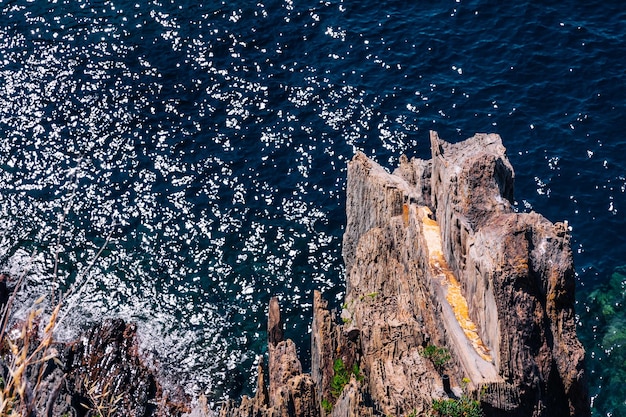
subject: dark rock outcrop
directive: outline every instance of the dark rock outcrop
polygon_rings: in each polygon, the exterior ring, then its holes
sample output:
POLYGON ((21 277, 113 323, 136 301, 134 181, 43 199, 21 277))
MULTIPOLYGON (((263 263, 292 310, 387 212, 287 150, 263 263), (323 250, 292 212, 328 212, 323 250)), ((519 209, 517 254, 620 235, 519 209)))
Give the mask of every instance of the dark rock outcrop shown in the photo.
POLYGON ((1 361, 4 381, 8 380, 8 368, 24 369, 24 377, 19 377, 25 391, 21 396, 19 409, 29 409, 29 417, 42 416, 48 417, 61 416, 79 417, 100 415, 141 417, 156 416, 180 416, 189 410, 187 406, 190 402, 183 394, 177 393, 177 399, 169 398, 153 371, 144 364, 139 353, 135 326, 120 320, 107 320, 88 330, 76 341, 69 343, 55 343, 45 350, 46 342, 38 336, 37 325, 28 321, 22 324, 25 335, 16 341, 16 350, 30 353, 17 360, 17 365, 1 361))
POLYGON ((88 410, 97 409, 99 400, 106 406, 115 406, 115 415, 134 416, 177 416, 188 409, 167 396, 155 374, 143 363, 139 353, 136 335, 136 326, 118 319, 105 321, 101 324, 90 329, 79 342, 71 344, 66 348, 60 362, 64 364, 65 382, 59 394, 70 398, 79 415, 88 410))
POLYGON ((590 412, 583 365, 584 351, 576 336, 574 316, 574 271, 566 224, 552 223, 537 213, 515 213, 512 207, 514 173, 498 135, 480 134, 458 144, 445 143, 431 132, 432 160, 401 158, 400 166, 392 175, 360 153, 348 165, 347 222, 342 251, 346 268, 346 293, 339 323, 318 292, 314 293, 311 376, 303 374, 290 341, 282 339, 282 327, 277 326, 276 302, 271 303, 269 330, 269 395, 265 387, 265 373, 260 366, 257 397, 244 399, 238 408, 231 402, 221 410, 221 416, 314 416, 429 415, 435 399, 466 395, 480 401, 486 416, 538 417, 543 416, 588 416, 590 412), (430 345, 444 347, 451 360, 443 364, 427 359, 423 349, 430 345), (441 372, 448 373, 452 388, 444 390, 441 372))

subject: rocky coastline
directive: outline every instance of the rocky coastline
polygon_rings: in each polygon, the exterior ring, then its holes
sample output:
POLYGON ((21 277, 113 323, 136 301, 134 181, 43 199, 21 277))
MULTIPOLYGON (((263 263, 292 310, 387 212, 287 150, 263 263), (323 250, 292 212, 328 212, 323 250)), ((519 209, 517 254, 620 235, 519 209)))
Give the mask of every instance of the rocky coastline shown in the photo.
MULTIPOLYGON (((268 355, 259 362, 256 396, 227 401, 219 411, 220 417, 286 417, 449 416, 442 407, 467 407, 465 415, 499 417, 590 416, 590 407, 584 368, 585 351, 576 336, 574 270, 567 223, 552 223, 538 213, 516 213, 513 208, 514 172, 498 134, 480 134, 454 145, 430 133, 432 158, 428 160, 402 158, 392 174, 359 152, 349 164, 343 256, 346 269, 346 295, 340 312, 330 310, 321 293, 314 292, 311 343, 311 373, 304 373, 293 341, 285 337, 278 299, 272 298, 268 311, 268 355)), ((146 365, 138 350, 135 327, 120 320, 104 321, 74 342, 47 346, 48 325, 42 333, 36 317, 21 324, 21 347, 2 341, 3 358, 9 350, 26 352, 23 357, 33 359, 23 379, 24 385, 12 394, 28 401, 30 416, 210 416, 205 407, 191 407, 191 399, 180 393, 165 392, 155 371, 146 365), (35 388, 44 395, 33 396, 35 388)), ((5 276, 0 281, 0 305, 10 308, 10 293, 5 276)), ((0 362, 4 383, 16 367, 5 359, 0 362)))
POLYGON ((0 416, 44 417, 167 416, 181 416, 190 411, 191 400, 182 392, 170 392, 164 389, 156 370, 146 364, 145 358, 140 352, 135 325, 119 319, 106 320, 86 330, 75 340, 68 342, 57 342, 52 335, 59 311, 58 307, 44 320, 43 309, 32 309, 27 318, 11 323, 5 322, 14 292, 8 276, 0 274, 0 309, 2 313, 2 335, 0 347, 0 416))
POLYGON ((346 268, 346 293, 341 313, 330 312, 320 292, 313 295, 311 374, 303 373, 293 342, 284 338, 277 299, 270 302, 268 329, 268 366, 259 365, 257 393, 253 398, 244 397, 239 405, 232 401, 222 407, 220 417, 319 416, 410 416, 451 415, 435 405, 480 406, 475 415, 518 417, 561 416, 589 416, 590 410, 584 367, 584 350, 576 335, 574 304, 574 270, 567 223, 552 223, 538 213, 516 213, 513 208, 514 172, 498 134, 480 134, 456 144, 447 143, 431 131, 431 160, 401 158, 400 166, 391 174, 361 153, 348 164, 347 221, 343 244, 343 255, 346 268))

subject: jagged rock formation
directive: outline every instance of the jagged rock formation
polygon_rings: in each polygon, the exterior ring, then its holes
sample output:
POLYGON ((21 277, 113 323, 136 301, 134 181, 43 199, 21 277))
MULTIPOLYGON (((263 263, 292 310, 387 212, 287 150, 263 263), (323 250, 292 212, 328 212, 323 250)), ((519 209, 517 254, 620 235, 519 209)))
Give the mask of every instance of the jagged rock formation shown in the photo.
POLYGON ((221 411, 219 416, 230 416, 234 417, 255 416, 287 417, 292 416, 312 417, 319 416, 319 402, 316 394, 315 385, 310 375, 302 373, 301 363, 298 359, 294 342, 289 339, 283 341, 283 327, 277 298, 272 298, 269 309, 268 330, 269 384, 265 385, 265 373, 262 360, 258 367, 257 392, 254 398, 244 397, 238 407, 232 401, 225 404, 221 411))
POLYGON ((57 416, 78 417, 103 415, 140 417, 157 416, 180 416, 189 410, 189 399, 179 392, 176 399, 168 398, 154 372, 144 364, 138 350, 135 325, 126 323, 122 320, 106 320, 86 331, 76 342, 54 344, 52 349, 40 350, 44 343, 39 337, 36 327, 25 326, 26 334, 15 342, 17 351, 29 354, 6 362, 4 351, 0 363, 3 381, 8 381, 9 372, 24 372, 20 379, 24 391, 18 394, 22 405, 15 411, 21 413, 26 406, 31 411, 20 415, 53 417, 57 416))
POLYGON ((576 336, 574 316, 574 274, 567 225, 553 224, 537 213, 515 213, 512 207, 514 173, 498 135, 479 134, 459 144, 447 143, 431 132, 432 160, 402 158, 398 169, 392 175, 362 154, 357 154, 348 166, 347 222, 342 251, 347 272, 346 293, 339 324, 318 293, 314 294, 311 376, 302 373, 294 351, 275 325, 276 302, 270 306, 269 394, 265 393, 264 374, 260 367, 257 397, 244 399, 240 408, 230 404, 222 409, 221 416, 316 416, 429 415, 434 399, 461 394, 461 384, 466 394, 480 401, 486 416, 538 417, 543 416, 587 416, 590 412, 583 365, 584 351, 576 336), (422 353, 427 345, 446 347, 452 358, 444 367, 454 388, 445 391, 441 373, 422 353))
POLYGON ((58 392, 57 403, 64 404, 69 400, 77 415, 98 415, 98 406, 106 407, 99 413, 124 416, 179 416, 189 409, 184 405, 185 397, 178 393, 178 398, 169 398, 154 372, 144 364, 139 351, 135 325, 126 323, 120 319, 105 321, 87 331, 79 341, 66 345, 59 362, 63 366, 64 376, 61 388, 58 392))
POLYGON ((457 275, 463 278, 464 293, 469 302, 470 314, 477 324, 482 338, 491 350, 496 367, 513 396, 505 399, 507 408, 519 415, 582 415, 589 412, 588 398, 584 381, 584 351, 576 336, 574 306, 574 272, 567 227, 561 223, 553 224, 537 213, 514 213, 510 204, 513 199, 513 170, 504 156, 504 149, 497 135, 478 135, 474 138, 475 146, 469 147, 464 144, 451 145, 440 140, 436 134, 432 134, 433 164, 433 204, 441 226, 445 258, 457 275))

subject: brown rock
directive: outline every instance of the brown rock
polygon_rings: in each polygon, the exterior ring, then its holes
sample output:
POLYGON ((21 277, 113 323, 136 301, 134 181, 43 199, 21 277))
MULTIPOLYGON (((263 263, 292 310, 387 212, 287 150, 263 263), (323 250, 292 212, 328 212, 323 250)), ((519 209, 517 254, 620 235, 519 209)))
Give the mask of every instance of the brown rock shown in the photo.
POLYGON ((70 368, 67 378, 67 386, 71 388, 73 397, 81 400, 76 407, 83 403, 94 409, 102 406, 109 410, 114 406, 118 415, 134 416, 169 415, 178 415, 187 410, 168 403, 166 395, 153 372, 143 363, 139 354, 136 336, 136 326, 120 320, 109 320, 91 329, 85 336, 85 341, 72 345, 66 357, 66 366, 70 368))
POLYGON ((269 386, 265 386, 265 373, 261 362, 258 367, 257 392, 254 398, 244 397, 238 407, 233 401, 227 402, 220 411, 220 417, 319 417, 320 413, 320 406, 314 381, 309 374, 303 374, 301 364, 297 356, 296 347, 291 339, 283 340, 282 325, 280 318, 280 310, 277 298, 271 298, 268 314, 268 364, 269 386))
POLYGON ((433 202, 441 228, 445 257, 455 274, 461 277, 465 296, 469 301, 469 314, 479 327, 481 338, 491 350, 498 372, 513 389, 515 396, 508 401, 509 415, 589 415, 589 407, 584 376, 584 351, 576 336, 574 316, 574 272, 568 232, 563 224, 553 224, 537 213, 514 213, 510 205, 513 198, 513 170, 506 157, 498 135, 479 135, 455 145, 444 143, 432 132, 431 139, 433 151, 433 202))
POLYGON ((323 300, 320 292, 315 290, 313 298, 313 317, 311 337, 311 369, 311 373, 312 377, 315 382, 320 398, 328 400, 332 398, 331 389, 331 384, 333 373, 333 361, 336 353, 339 349, 338 344, 340 340, 338 327, 335 323, 335 319, 327 308, 327 302, 323 300))
POLYGON ((302 372, 291 341, 283 341, 277 306, 270 306, 269 332, 269 404, 246 399, 238 409, 224 408, 221 416, 322 416, 430 415, 433 400, 462 394, 462 384, 466 395, 480 399, 486 416, 542 417, 547 416, 588 416, 590 412, 583 365, 584 351, 576 336, 574 317, 574 276, 567 226, 552 223, 536 213, 520 214, 512 210, 514 173, 498 135, 480 134, 458 144, 445 143, 431 132, 432 161, 400 159, 400 165, 392 175, 359 152, 348 165, 347 220, 343 243, 343 254, 346 267, 346 294, 339 325, 319 293, 315 291, 312 331, 312 378, 302 372), (449 363, 436 366, 422 354, 426 345, 444 346, 451 355, 449 363), (452 388, 444 392, 441 372, 449 373, 452 388), (338 387, 338 379, 348 383, 338 387))
POLYGON ((281 318, 280 312, 280 308, 276 297, 272 297, 270 301, 269 307, 268 318, 268 343, 274 346, 283 340, 283 324, 281 318))

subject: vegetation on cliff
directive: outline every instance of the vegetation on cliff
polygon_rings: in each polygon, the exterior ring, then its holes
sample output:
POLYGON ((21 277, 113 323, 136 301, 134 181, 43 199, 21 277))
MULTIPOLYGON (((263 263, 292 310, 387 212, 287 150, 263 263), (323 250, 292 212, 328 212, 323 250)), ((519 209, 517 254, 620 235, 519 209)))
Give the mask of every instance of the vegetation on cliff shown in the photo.
MULTIPOLYGON (((53 333, 58 316, 60 306, 57 306, 50 316, 41 336, 39 334, 39 324, 42 318, 43 309, 39 307, 43 299, 39 299, 29 311, 28 315, 17 328, 15 328, 8 335, 8 310, 10 303, 4 305, 1 319, 0 342, 0 417, 11 416, 29 416, 43 396, 43 398, 47 398, 49 394, 42 385, 42 379, 46 361, 57 359, 58 353, 54 345, 53 333), (31 383, 32 376, 36 376, 34 385, 31 383)), ((4 276, 3 285, 8 277, 4 276)), ((2 289, 6 292, 6 286, 2 289)))

